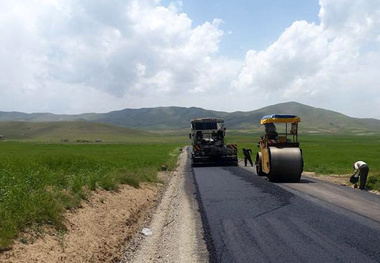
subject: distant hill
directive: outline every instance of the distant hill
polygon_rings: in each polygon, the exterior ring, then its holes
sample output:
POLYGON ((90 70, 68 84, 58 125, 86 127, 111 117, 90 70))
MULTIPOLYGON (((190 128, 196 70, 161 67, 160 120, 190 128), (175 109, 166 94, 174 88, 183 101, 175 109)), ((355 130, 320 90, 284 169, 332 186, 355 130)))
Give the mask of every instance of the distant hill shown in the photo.
MULTIPOLYGON (((0 112, 0 122, 18 121, 23 122, 38 122, 83 121, 107 124, 141 130, 152 131, 176 131, 185 132, 189 127, 189 122, 191 118, 202 117, 223 117, 229 130, 248 132, 253 132, 261 130, 259 123, 261 117, 265 115, 278 113, 285 114, 294 114, 301 117, 300 131, 311 133, 353 133, 357 134, 366 133, 380 133, 380 120, 376 119, 371 119, 353 118, 340 113, 323 109, 317 108, 294 102, 289 102, 268 106, 257 110, 246 112, 237 111, 232 113, 208 110, 195 107, 188 108, 182 107, 164 107, 133 109, 126 109, 99 114, 93 113, 74 115, 59 115, 48 113, 35 113, 29 114, 17 112, 0 112)), ((0 125, 0 134, 4 133, 0 125)))
POLYGON ((309 106, 295 102, 288 102, 265 107, 258 110, 247 112, 238 112, 232 113, 225 118, 226 122, 230 124, 229 126, 234 129, 238 128, 243 129, 249 127, 252 129, 261 129, 258 124, 263 115, 280 113, 283 114, 293 114, 301 117, 300 129, 301 132, 314 133, 353 133, 357 134, 366 133, 380 133, 380 120, 367 118, 353 118, 337 112, 309 106))
POLYGON ((189 122, 191 118, 200 117, 225 117, 228 113, 214 111, 193 107, 189 108, 179 107, 159 107, 155 108, 131 109, 126 109, 119 111, 108 112, 95 120, 98 122, 106 123, 139 129, 150 130, 168 130, 186 128, 190 127, 189 122))

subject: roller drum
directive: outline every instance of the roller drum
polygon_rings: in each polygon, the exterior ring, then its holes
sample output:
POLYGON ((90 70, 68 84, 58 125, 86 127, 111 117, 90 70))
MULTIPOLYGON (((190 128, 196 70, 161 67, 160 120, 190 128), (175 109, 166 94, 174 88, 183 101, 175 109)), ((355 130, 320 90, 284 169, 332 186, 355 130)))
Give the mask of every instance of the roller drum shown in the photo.
POLYGON ((270 171, 268 175, 268 179, 274 182, 278 181, 279 182, 299 182, 303 168, 303 161, 301 149, 296 147, 292 148, 283 148, 269 147, 270 161, 270 171))
POLYGON ((256 172, 258 176, 264 176, 265 174, 262 170, 262 154, 261 152, 257 152, 256 157, 256 163, 255 161, 256 167, 256 172))

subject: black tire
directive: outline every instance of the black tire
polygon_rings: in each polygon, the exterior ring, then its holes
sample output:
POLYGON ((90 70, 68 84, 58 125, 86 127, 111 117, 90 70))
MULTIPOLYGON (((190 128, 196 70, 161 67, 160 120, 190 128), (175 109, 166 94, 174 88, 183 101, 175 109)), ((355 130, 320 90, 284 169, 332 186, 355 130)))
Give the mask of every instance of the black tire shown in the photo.
POLYGON ((268 180, 271 182, 278 182, 282 181, 280 180, 278 175, 277 174, 273 172, 272 165, 272 157, 270 149, 269 148, 269 153, 268 151, 269 157, 269 168, 270 166, 269 173, 267 175, 268 180))
POLYGON ((270 172, 269 173, 267 176, 268 180, 271 182, 280 182, 283 181, 279 179, 277 175, 270 172))
POLYGON ((289 179, 288 182, 293 183, 299 183, 300 182, 301 174, 300 175, 294 178, 289 179))
POLYGON ((258 176, 265 176, 265 175, 262 170, 262 162, 261 153, 259 152, 257 152, 256 157, 256 172, 258 176))

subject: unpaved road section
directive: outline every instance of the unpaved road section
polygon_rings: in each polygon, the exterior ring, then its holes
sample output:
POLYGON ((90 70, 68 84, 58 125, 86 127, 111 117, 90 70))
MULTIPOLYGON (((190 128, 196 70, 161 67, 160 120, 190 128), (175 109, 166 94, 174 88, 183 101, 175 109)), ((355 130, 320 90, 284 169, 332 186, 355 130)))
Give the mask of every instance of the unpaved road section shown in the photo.
POLYGON ((208 253, 204 239, 201 219, 197 202, 195 196, 195 190, 186 149, 181 154, 179 158, 179 165, 176 171, 172 174, 166 190, 156 211, 153 215, 151 223, 145 227, 152 231, 152 235, 146 236, 140 235, 139 244, 135 252, 132 245, 126 253, 123 262, 134 262, 138 263, 147 262, 208 262, 208 253))

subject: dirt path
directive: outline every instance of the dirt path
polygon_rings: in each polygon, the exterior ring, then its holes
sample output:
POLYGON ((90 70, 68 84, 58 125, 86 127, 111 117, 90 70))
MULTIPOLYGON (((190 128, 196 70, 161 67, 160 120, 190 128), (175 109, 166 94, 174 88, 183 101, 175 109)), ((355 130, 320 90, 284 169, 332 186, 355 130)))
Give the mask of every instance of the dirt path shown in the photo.
POLYGON ((208 253, 203 238, 201 220, 198 210, 198 205, 194 196, 195 191, 192 179, 188 171, 186 171, 187 152, 183 151, 179 158, 179 165, 176 171, 172 175, 166 191, 152 219, 151 224, 147 227, 152 231, 152 235, 143 237, 140 234, 140 244, 136 252, 128 250, 122 263, 131 262, 208 262, 208 253))

